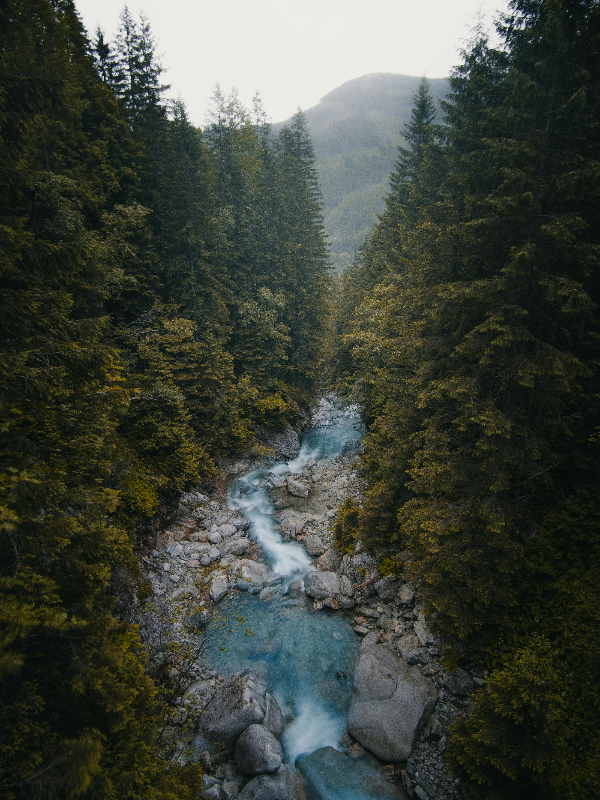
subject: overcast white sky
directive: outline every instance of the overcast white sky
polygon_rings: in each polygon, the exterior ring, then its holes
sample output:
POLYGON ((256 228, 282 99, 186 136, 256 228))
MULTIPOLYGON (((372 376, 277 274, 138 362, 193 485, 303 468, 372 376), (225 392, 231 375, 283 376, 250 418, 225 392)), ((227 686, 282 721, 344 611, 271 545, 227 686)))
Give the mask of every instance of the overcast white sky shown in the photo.
POLYGON ((182 96, 193 124, 204 125, 210 97, 217 81, 227 95, 234 85, 247 106, 257 89, 273 122, 287 120, 299 106, 308 110, 327 93, 348 80, 376 71, 431 77, 445 77, 459 60, 458 52, 481 12, 488 27, 497 9, 506 10, 507 0, 322 0, 209 0, 203 3, 190 0, 86 0, 74 0, 90 36, 99 24, 112 40, 118 26, 119 14, 126 3, 136 18, 141 9, 149 18, 165 71, 165 82, 171 83, 170 97, 182 96))

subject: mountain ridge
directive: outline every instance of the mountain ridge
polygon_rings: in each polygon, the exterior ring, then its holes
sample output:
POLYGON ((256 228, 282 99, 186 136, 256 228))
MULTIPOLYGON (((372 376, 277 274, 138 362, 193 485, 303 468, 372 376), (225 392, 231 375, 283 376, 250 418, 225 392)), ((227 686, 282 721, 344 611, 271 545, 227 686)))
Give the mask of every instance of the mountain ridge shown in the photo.
MULTIPOLYGON (((341 272, 352 260, 355 253, 384 209, 384 200, 399 146, 404 142, 403 127, 410 119, 414 95, 422 77, 388 73, 371 73, 345 82, 322 97, 318 104, 305 111, 314 149, 324 203, 325 228, 331 247, 331 261, 336 271, 341 272)), ((437 99, 443 98, 449 91, 448 79, 443 78, 430 79, 432 95, 437 99)), ((284 122, 274 126, 275 131, 284 126, 284 122)))

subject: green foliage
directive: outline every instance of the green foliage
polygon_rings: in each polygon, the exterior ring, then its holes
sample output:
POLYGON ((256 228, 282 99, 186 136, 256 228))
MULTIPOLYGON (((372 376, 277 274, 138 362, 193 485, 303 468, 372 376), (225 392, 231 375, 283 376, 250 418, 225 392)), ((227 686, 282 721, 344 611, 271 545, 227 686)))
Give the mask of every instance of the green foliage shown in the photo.
MULTIPOLYGON (((157 736, 163 713, 161 695, 146 671, 147 655, 135 629, 120 620, 118 596, 144 595, 135 557, 135 524, 159 512, 162 500, 215 471, 213 457, 250 443, 254 423, 281 424, 298 416, 297 400, 310 384, 307 362, 296 354, 293 388, 288 368, 295 314, 302 322, 307 359, 318 345, 320 316, 310 314, 305 304, 317 300, 325 282, 320 260, 307 260, 303 276, 289 275, 290 261, 268 280, 279 252, 268 249, 276 204, 268 204, 267 173, 275 182, 275 145, 245 122, 231 131, 232 158, 226 163, 209 149, 177 103, 167 115, 149 23, 134 23, 126 9, 116 47, 99 35, 95 45, 97 73, 79 20, 71 1, 9 0, 0 4, 0 309, 0 751, 0 794, 7 798, 189 799, 201 796, 201 772, 198 767, 179 768, 157 736), (238 178, 245 187, 260 214, 235 207, 238 178), (293 278, 306 282, 305 300, 295 298, 293 278)), ((312 236, 315 252, 324 253, 320 230, 310 231, 312 216, 295 240, 292 227, 285 228, 285 246, 294 253, 312 236)), ((281 181, 276 202, 284 202, 287 190, 281 181)))
POLYGON ((346 337, 341 349, 340 383, 359 396, 369 428, 363 456, 369 484, 361 514, 360 537, 379 546, 410 549, 425 602, 453 656, 478 660, 491 670, 490 682, 453 734, 453 764, 461 778, 462 796, 473 798, 593 796, 592 781, 597 768, 598 623, 588 612, 598 606, 597 549, 597 416, 598 254, 598 87, 592 78, 598 62, 599 6, 556 1, 514 3, 501 28, 507 48, 496 51, 478 33, 453 76, 444 129, 434 128, 426 96, 415 97, 414 129, 406 133, 411 145, 400 154, 386 210, 342 286, 346 337))
POLYGON ((340 552, 353 554, 359 531, 359 524, 361 509, 356 500, 352 495, 347 495, 338 509, 333 526, 333 532, 337 548, 340 552))

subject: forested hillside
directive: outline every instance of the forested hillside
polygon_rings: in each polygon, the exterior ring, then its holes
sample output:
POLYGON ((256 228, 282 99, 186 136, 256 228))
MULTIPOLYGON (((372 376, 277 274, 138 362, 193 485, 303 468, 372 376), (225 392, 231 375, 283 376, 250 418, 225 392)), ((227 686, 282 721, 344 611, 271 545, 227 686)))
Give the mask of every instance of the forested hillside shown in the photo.
POLYGON ((136 631, 115 616, 115 565, 128 575, 129 591, 144 595, 134 554, 137 533, 150 518, 168 508, 179 491, 215 474, 214 458, 252 444, 258 425, 280 426, 297 420, 315 390, 328 299, 326 256, 312 147, 301 112, 274 138, 257 103, 253 117, 232 97, 215 96, 213 122, 204 136, 189 123, 182 103, 166 103, 150 25, 123 12, 116 41, 87 41, 71 0, 2 0, 0 7, 0 229, 1 311, 0 586, 2 594, 0 653, 0 793, 3 798, 194 798, 201 787, 194 770, 165 770, 157 738, 161 715, 158 690, 144 671, 145 655, 136 631))
POLYGON ((599 797, 600 566, 598 307, 600 299, 600 136, 600 4, 575 0, 512 0, 509 16, 500 22, 504 48, 492 49, 483 34, 475 37, 453 75, 443 125, 436 124, 434 103, 427 81, 421 83, 392 176, 384 215, 345 279, 341 307, 340 384, 361 401, 369 428, 364 457, 369 485, 363 508, 345 510, 366 546, 386 548, 398 568, 417 581, 431 623, 447 644, 446 664, 477 663, 490 671, 485 687, 475 695, 469 712, 454 729, 448 752, 464 798, 482 799, 599 797))
MULTIPOLYGON (((389 174, 393 167, 398 145, 403 143, 403 127, 410 117, 412 98, 420 79, 416 77, 383 73, 374 73, 346 82, 323 97, 318 104, 305 112, 315 151, 316 161, 324 203, 324 221, 326 233, 331 245, 331 261, 337 271, 343 271, 352 261, 356 251, 384 209, 384 197, 389 189, 389 174)), ((450 88, 446 79, 434 79, 430 82, 432 95, 437 98, 444 98, 450 88)))

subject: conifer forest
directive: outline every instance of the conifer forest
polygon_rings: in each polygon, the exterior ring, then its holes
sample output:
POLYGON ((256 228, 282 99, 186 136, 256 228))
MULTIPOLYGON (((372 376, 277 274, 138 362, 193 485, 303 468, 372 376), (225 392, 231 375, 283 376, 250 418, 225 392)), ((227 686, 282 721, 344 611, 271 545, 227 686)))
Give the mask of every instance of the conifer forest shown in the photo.
POLYGON ((442 644, 445 669, 474 664, 487 675, 449 732, 445 758, 462 800, 589 800, 600 796, 600 8, 599 0, 515 0, 497 23, 502 45, 493 48, 484 32, 475 30, 440 104, 422 79, 390 180, 384 213, 340 278, 329 267, 315 157, 303 111, 274 134, 258 94, 248 110, 235 94, 214 93, 210 124, 201 130, 189 122, 183 101, 168 101, 150 21, 123 11, 116 40, 87 36, 72 0, 0 0, 0 797, 10 800, 184 800, 203 797, 201 764, 174 762, 160 735, 168 699, 159 677, 147 669, 148 653, 124 608, 149 592, 138 561, 151 533, 186 490, 217 485, 223 459, 264 450, 258 432, 305 426, 309 409, 325 390, 358 404, 366 430, 360 464, 366 486, 362 502, 347 498, 333 525, 341 548, 360 546, 381 560, 381 573, 401 576, 416 587, 430 628, 442 644))

